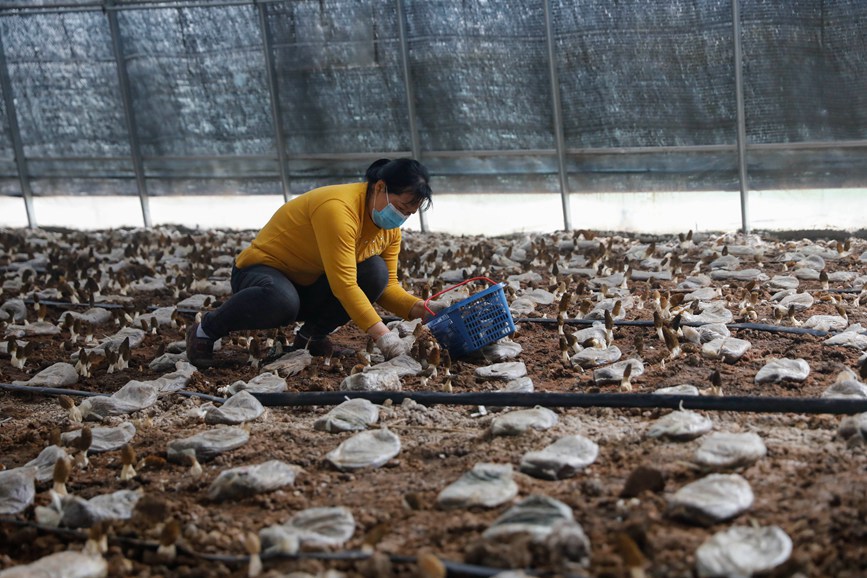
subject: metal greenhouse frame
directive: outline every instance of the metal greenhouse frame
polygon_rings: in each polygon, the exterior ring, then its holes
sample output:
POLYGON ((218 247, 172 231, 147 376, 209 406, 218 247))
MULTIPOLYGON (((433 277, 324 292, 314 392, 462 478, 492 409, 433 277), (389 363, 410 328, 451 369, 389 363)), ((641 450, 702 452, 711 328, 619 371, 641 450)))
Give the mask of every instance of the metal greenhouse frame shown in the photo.
MULTIPOLYGON (((735 185, 740 193, 742 231, 751 231, 748 199, 754 167, 766 184, 789 174, 792 168, 813 155, 830 157, 817 161, 817 167, 806 169, 793 178, 793 182, 837 186, 851 182, 863 183, 865 153, 867 153, 867 97, 855 101, 839 96, 839 112, 825 110, 827 102, 836 102, 833 87, 821 90, 822 100, 805 102, 803 108, 816 118, 834 117, 833 121, 814 121, 812 117, 783 111, 793 118, 775 134, 770 129, 767 136, 752 139, 749 131, 750 103, 764 106, 762 94, 770 94, 775 85, 759 89, 747 86, 744 77, 744 6, 757 18, 774 18, 760 14, 764 5, 749 0, 702 0, 697 10, 719 15, 713 32, 723 38, 719 28, 728 27, 731 56, 732 94, 728 94, 718 86, 696 88, 681 101, 695 104, 694 114, 700 120, 709 110, 723 109, 718 118, 732 121, 734 141, 710 137, 710 142, 678 142, 677 138, 652 140, 668 128, 626 126, 599 130, 603 135, 632 130, 643 135, 638 143, 585 139, 573 119, 585 110, 574 103, 581 99, 572 95, 575 81, 568 87, 562 81, 564 74, 571 75, 577 66, 595 66, 589 55, 595 55, 597 62, 606 58, 605 46, 612 51, 624 49, 620 37, 606 35, 604 25, 587 24, 597 17, 605 24, 615 21, 606 2, 558 2, 557 0, 535 0, 536 6, 504 2, 492 11, 476 14, 478 31, 455 32, 455 44, 469 47, 462 53, 459 45, 452 50, 457 58, 478 58, 482 72, 476 72, 483 79, 486 72, 483 50, 496 34, 488 32, 526 9, 534 13, 533 25, 544 31, 544 57, 550 86, 546 107, 550 110, 549 146, 500 148, 462 146, 454 148, 426 147, 423 132, 459 133, 460 123, 452 123, 458 130, 451 130, 447 109, 442 115, 420 110, 420 99, 434 99, 426 94, 435 85, 437 90, 467 91, 461 83, 472 77, 458 77, 455 86, 441 87, 441 78, 451 78, 445 74, 420 80, 421 71, 437 70, 436 55, 425 54, 423 44, 434 42, 423 29, 425 10, 461 11, 459 4, 444 0, 423 5, 414 0, 375 0, 363 3, 371 15, 389 13, 397 28, 374 31, 370 49, 381 58, 395 58, 400 71, 393 74, 402 83, 403 110, 395 113, 403 122, 396 146, 378 148, 366 144, 358 150, 330 150, 326 145, 319 150, 305 150, 304 141, 291 142, 287 124, 300 117, 307 121, 305 110, 292 109, 292 96, 284 93, 297 83, 289 76, 295 63, 291 54, 300 47, 314 54, 316 46, 305 47, 304 41, 275 40, 275 30, 283 34, 283 22, 301 17, 291 11, 306 2, 285 0, 201 0, 181 3, 175 0, 33 1, 0 2, 0 88, 3 98, 2 139, 7 144, 0 147, 0 179, 17 182, 17 187, 7 184, 0 194, 23 197, 29 227, 37 226, 32 197, 41 193, 34 190, 33 180, 88 178, 88 167, 106 166, 107 179, 129 180, 129 168, 135 183, 145 226, 151 226, 149 185, 155 180, 176 178, 174 163, 180 166, 203 164, 221 169, 208 172, 207 166, 195 177, 202 179, 245 178, 278 180, 284 199, 301 192, 311 178, 325 173, 330 177, 344 176, 349 165, 382 154, 409 155, 427 161, 435 173, 448 173, 456 183, 451 187, 459 190, 463 186, 473 190, 489 191, 492 186, 483 180, 491 177, 495 183, 498 173, 519 174, 526 167, 542 175, 541 179, 555 175, 563 210, 563 225, 565 229, 573 228, 569 207, 570 193, 585 189, 584 174, 602 175, 601 180, 632 172, 653 176, 667 172, 666 166, 686 189, 690 186, 690 177, 685 177, 691 162, 708 174, 725 173, 709 179, 727 186, 735 185), (189 11, 197 8, 213 12, 233 8, 253 11, 259 38, 259 62, 250 67, 263 71, 273 134, 255 136, 263 142, 271 142, 256 152, 227 153, 156 154, 142 145, 146 137, 158 143, 160 136, 141 132, 144 121, 160 123, 149 118, 153 111, 141 109, 141 103, 151 97, 141 87, 149 83, 130 68, 142 56, 128 41, 141 34, 158 37, 158 20, 140 28, 136 21, 123 20, 122 14, 145 14, 152 11, 189 11), (9 32, 27 23, 29 18, 58 18, 64 24, 68 18, 89 18, 90 25, 82 25, 80 34, 96 34, 94 25, 104 17, 116 70, 116 87, 123 113, 114 115, 122 118, 128 155, 58 154, 69 131, 50 133, 57 146, 41 148, 54 151, 53 155, 28 153, 28 134, 22 127, 21 90, 31 90, 23 85, 50 81, 40 66, 32 66, 22 52, 16 56, 15 66, 10 51, 18 37, 9 32), (710 168, 701 169, 701 162, 692 160, 668 168, 668 160, 659 161, 661 168, 637 163, 639 169, 624 169, 615 159, 654 156, 733 155, 736 179, 729 178, 729 161, 721 161, 710 168), (391 34, 396 36, 396 54, 378 55, 391 34), (564 110, 564 94, 570 95, 572 122, 564 110), (733 119, 728 108, 713 99, 733 99, 733 119), (569 22, 576 21, 587 28, 578 35, 569 22), (245 165, 235 176, 232 161, 245 165), (721 17, 724 8, 730 10, 730 22, 721 17), (475 167, 467 170, 462 164, 469 158, 475 167), (83 168, 71 171, 68 164, 80 163, 83 168), (573 46, 568 54, 562 53, 566 42, 573 46), (788 161, 779 161, 779 156, 794 155, 788 161), (558 16, 570 15, 571 21, 558 20, 558 16), (609 159, 596 164, 590 160, 609 159)), ((826 62, 835 70, 833 78, 848 79, 845 94, 867 93, 867 49, 856 55, 849 50, 852 46, 866 47, 867 9, 856 1, 841 3, 841 9, 854 19, 851 28, 841 28, 838 35, 842 40, 839 46, 824 37, 827 26, 824 3, 820 8, 809 2, 798 3, 798 8, 810 17, 822 19, 814 34, 812 28, 803 34, 811 41, 818 34, 817 49, 811 43, 806 50, 818 51, 816 71, 826 62)), ((657 100, 645 104, 647 112, 666 100, 664 78, 679 78, 686 85, 699 66, 691 54, 671 55, 679 68, 677 71, 661 70, 659 86, 646 86, 648 94, 658 93, 657 100)), ((780 86, 810 86, 810 90, 824 81, 820 78, 809 79, 806 73, 798 70, 799 62, 780 72, 780 86)), ((751 34, 759 38, 757 46, 770 41, 772 47, 782 35, 777 29, 768 35, 769 41, 760 35, 762 20, 753 26, 751 34)), ((639 26, 627 31, 637 43, 655 31, 650 25, 643 32, 639 26)), ((613 107, 600 116, 611 119, 623 111, 609 102, 603 104, 613 107)), ((650 6, 642 0, 633 0, 630 8, 634 13, 650 6)), ((784 22, 777 27, 800 31, 801 21, 784 22)), ((754 78, 760 78, 762 68, 773 68, 776 61, 760 62, 754 78)), ((541 35, 527 31, 528 45, 541 42, 541 35)), ((530 188, 551 188, 550 181, 534 181, 530 188)), ((342 9, 339 0, 321 3, 335 11, 342 9)), ((674 2, 667 8, 653 8, 657 10, 683 10, 682 2, 674 2)), ((448 45, 450 38, 445 32, 433 40, 448 45)), ((508 58, 503 58, 498 71, 510 71, 508 58)), ((341 118, 333 119, 336 133, 344 129, 341 118)), ((714 53, 728 54, 729 44, 723 43, 714 53)), ((513 113, 505 109, 490 113, 493 118, 513 113)), ((780 41, 780 55, 774 56, 781 62, 787 47, 780 41)), ((460 20, 460 15, 442 25, 442 30, 460 20)), ((86 67, 99 59, 85 59, 79 64, 86 67)), ((490 96, 489 108, 497 104, 498 95, 490 96)), ((429 228, 424 214, 421 215, 422 231, 429 228)), ((587 186, 604 191, 605 185, 591 183, 587 186)), ((614 68, 632 53, 623 52, 614 68)), ((516 133, 515 142, 531 142, 516 133)), ((498 136, 492 129, 488 141, 495 141, 498 136)), ((183 99, 183 94, 170 94, 167 98, 183 99)), ((38 117, 38 107, 26 113, 38 117)), ((327 75, 328 65, 317 69, 327 75)), ((505 86, 516 77, 501 80, 505 86)), ((222 27, 214 23, 215 35, 222 27)), ((727 90, 727 81, 720 85, 727 90)), ((185 107, 175 102, 179 110, 185 107)))

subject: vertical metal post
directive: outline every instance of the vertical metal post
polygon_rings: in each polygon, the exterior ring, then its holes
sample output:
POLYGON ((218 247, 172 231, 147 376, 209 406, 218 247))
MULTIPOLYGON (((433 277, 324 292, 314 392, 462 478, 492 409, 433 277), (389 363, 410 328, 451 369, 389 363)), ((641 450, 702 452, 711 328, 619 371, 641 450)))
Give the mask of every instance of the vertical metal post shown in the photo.
POLYGON ((550 76, 552 97, 554 129, 555 136, 562 207, 565 231, 572 228, 566 165, 565 142, 562 119, 562 110, 559 78, 557 68, 557 63, 552 21, 550 0, 543 0, 550 76))
MULTIPOLYGON (((420 160, 421 149, 417 125, 417 119, 413 86, 409 60, 409 54, 407 34, 407 25, 403 5, 403 0, 396 0, 402 67, 407 104, 409 127, 411 139, 411 150, 413 158, 420 160)), ((420 223, 422 232, 427 232, 428 226, 426 212, 420 212, 420 223)))
POLYGON ((748 212, 748 182, 746 152, 746 136, 744 94, 742 72, 742 43, 741 26, 739 10, 739 0, 732 0, 733 37, 734 45, 734 59, 737 121, 737 146, 742 226, 743 233, 747 235, 750 231, 748 212))
POLYGON ((263 49, 265 61, 266 76, 268 85, 271 104, 272 119, 275 129, 275 140, 284 202, 288 202, 290 193, 287 165, 285 137, 283 133, 282 120, 279 104, 278 91, 276 83, 276 72, 271 47, 272 47, 270 31, 268 25, 265 12, 265 5, 257 2, 259 21, 263 43, 263 49))
POLYGON ((25 205, 29 228, 37 228, 29 179, 28 167, 20 134, 15 103, 12 91, 11 79, 9 73, 2 38, 0 34, 0 89, 2 93, 15 159, 21 189, 25 205))
POLYGON ((152 223, 143 165, 139 142, 135 113, 132 102, 128 73, 125 62, 122 39, 120 34, 117 13, 114 9, 115 0, 106 0, 106 12, 109 23, 113 49, 115 58, 119 84, 124 110, 125 121, 127 129, 131 155, 141 207, 144 227, 152 228, 152 223))

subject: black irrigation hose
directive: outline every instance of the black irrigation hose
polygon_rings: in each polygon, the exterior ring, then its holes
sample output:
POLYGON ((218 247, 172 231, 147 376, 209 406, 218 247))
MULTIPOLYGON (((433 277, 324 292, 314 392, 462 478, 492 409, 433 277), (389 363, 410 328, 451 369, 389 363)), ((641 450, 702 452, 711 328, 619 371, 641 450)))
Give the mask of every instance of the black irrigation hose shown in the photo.
POLYGON ((825 337, 833 334, 832 332, 814 329, 798 327, 776 326, 764 324, 750 323, 733 323, 726 326, 732 329, 749 329, 777 333, 788 333, 802 335, 811 335, 819 337, 825 337))
MULTIPOLYGON (((746 329, 778 333, 786 333, 802 335, 811 335, 819 337, 824 337, 834 334, 827 331, 798 327, 778 326, 754 323, 732 323, 725 326, 734 330, 746 329)), ((76 303, 40 300, 40 303, 50 306, 65 308, 96 307, 107 309, 124 309, 125 305, 108 303, 76 303)), ((514 318, 515 323, 557 324, 558 320, 554 318, 532 317, 514 318)), ((655 324, 650 320, 614 320, 614 326, 631 326, 650 327, 655 324)), ((567 325, 582 325, 591 326, 601 320, 594 320, 574 318, 566 318, 563 323, 567 325)), ((201 311, 196 309, 177 308, 178 313, 189 315, 196 315, 201 311)), ((681 322, 681 325, 697 327, 705 324, 698 322, 681 322)), ((384 316, 382 321, 387 322, 403 319, 395 316, 384 316)), ((147 307, 148 312, 160 308, 152 305, 147 307)), ((23 302, 32 305, 35 301, 27 299, 23 302)), ((849 290, 838 290, 844 292, 849 290)), ((858 290, 851 290, 858 293, 858 290)))
POLYGON ((0 389, 16 392, 54 396, 65 395, 69 396, 90 397, 105 395, 98 393, 60 388, 36 386, 18 385, 10 383, 0 383, 0 389))
MULTIPOLYGON (((779 333, 805 334, 820 337, 824 337, 832 334, 827 331, 798 327, 778 326, 754 323, 732 323, 725 326, 731 329, 747 329, 779 333)), ((654 326, 654 322, 649 320, 614 320, 614 326, 633 326, 650 327, 654 326)), ((515 323, 559 324, 558 318, 539 318, 521 318, 513 319, 515 323)), ((591 326, 595 323, 600 323, 600 320, 578 319, 572 319, 566 318, 563 323, 567 325, 582 325, 591 326)), ((698 327, 706 324, 697 322, 681 322, 682 325, 698 327)))
POLYGON ((363 398, 375 403, 382 403, 388 400, 397 403, 410 399, 424 405, 477 405, 494 406, 584 408, 595 407, 660 409, 665 408, 676 409, 680 407, 699 410, 768 413, 850 414, 867 412, 867 399, 803 398, 760 397, 746 396, 693 396, 632 393, 603 394, 534 392, 530 393, 496 392, 480 392, 458 393, 404 391, 400 392, 350 392, 257 393, 252 394, 265 406, 291 406, 336 405, 350 398, 363 398))
MULTIPOLYGON (((424 405, 448 405, 532 407, 588 408, 592 407, 662 409, 687 409, 763 413, 850 414, 867 412, 867 399, 762 397, 758 396, 693 396, 638 393, 616 393, 480 392, 452 393, 421 391, 324 391, 320 392, 308 392, 252 393, 263 405, 271 407, 306 406, 326 406, 337 405, 351 398, 361 398, 380 404, 388 400, 395 404, 410 399, 424 405)), ((0 388, 10 391, 53 396, 64 394, 90 397, 104 394, 46 387, 34 387, 0 383, 0 388)), ((222 404, 227 399, 194 391, 180 390, 173 393, 189 397, 195 397, 222 404)))
MULTIPOLYGON (((57 301, 45 300, 40 299, 39 303, 48 306, 67 309, 82 308, 89 308, 93 307, 112 310, 117 309, 125 309, 128 305, 116 303, 97 303, 81 302, 77 303, 57 301)), ((179 313, 194 315, 201 311, 196 309, 176 308, 179 313)), ((33 299, 24 299, 23 302, 27 305, 32 305, 36 303, 33 299)), ((155 305, 151 305, 146 308, 149 312, 161 308, 155 305)))
MULTIPOLYGON (((732 323, 725 326, 734 330, 748 329, 777 333, 785 333, 801 335, 810 335, 821 337, 831 336, 833 332, 799 327, 777 326, 764 324, 750 323, 732 323)), ((535 317, 531 318, 514 318, 514 323, 558 324, 558 320, 554 318, 535 317)), ((654 322, 650 320, 614 320, 614 326, 629 326, 650 327, 654 326, 654 322)), ((567 325, 579 325, 590 326, 601 321, 575 318, 566 318, 563 323, 567 325)), ((79 307, 90 307, 90 304, 76 304, 61 302, 39 301, 44 304, 70 308, 79 307)), ((94 304, 93 307, 99 307, 109 309, 122 309, 123 305, 111 304, 94 304)), ((196 315, 200 311, 193 309, 177 309, 178 313, 190 315, 196 315)), ((402 318, 394 316, 383 316, 383 321, 387 323, 396 320, 402 320, 402 318)), ((681 322, 681 325, 697 327, 705 324, 697 322, 681 322)), ((157 306, 148 306, 147 311, 157 310, 157 306)))
MULTIPOLYGON (((280 558, 333 560, 342 561, 363 560, 370 557, 370 553, 354 550, 348 550, 340 552, 300 552, 296 555, 263 553, 260 558, 263 560, 280 558)), ((33 528, 43 532, 80 540, 88 540, 88 534, 79 530, 49 526, 29 521, 10 518, 0 518, 0 523, 23 527, 33 528)), ((177 553, 208 561, 236 564, 244 564, 249 562, 250 557, 246 555, 234 555, 201 553, 177 543, 177 553)), ((160 544, 153 542, 125 536, 112 535, 109 539, 110 543, 156 550, 160 544)))
MULTIPOLYGON (((59 388, 36 386, 19 385, 10 383, 0 383, 0 389, 14 392, 45 395, 52 396, 67 395, 71 397, 85 397, 108 396, 109 394, 59 388)), ((180 391, 170 392, 186 397, 192 397, 199 398, 218 403, 224 403, 226 398, 211 395, 195 391, 179 390, 180 391)))
MULTIPOLYGON (((260 555, 261 560, 288 559, 292 560, 311 559, 323 561, 337 561, 346 562, 367 560, 373 556, 371 552, 360 550, 344 550, 332 552, 300 552, 294 555, 279 553, 264 553, 260 555)), ((450 576, 490 577, 505 571, 505 568, 494 568, 440 559, 450 576)), ((88 535, 83 531, 49 526, 12 518, 0 517, 0 524, 7 524, 22 527, 28 527, 47 533, 84 541, 88 539, 88 535)), ((207 561, 239 565, 248 564, 250 560, 249 555, 228 555, 200 553, 178 544, 177 549, 179 554, 207 561)), ((111 535, 108 543, 156 550, 159 544, 129 537, 111 535)), ((397 564, 417 564, 417 558, 412 556, 389 555, 390 560, 397 564)), ((566 578, 586 578, 585 575, 566 574, 566 578)), ((535 575, 531 569, 528 574, 535 575)))

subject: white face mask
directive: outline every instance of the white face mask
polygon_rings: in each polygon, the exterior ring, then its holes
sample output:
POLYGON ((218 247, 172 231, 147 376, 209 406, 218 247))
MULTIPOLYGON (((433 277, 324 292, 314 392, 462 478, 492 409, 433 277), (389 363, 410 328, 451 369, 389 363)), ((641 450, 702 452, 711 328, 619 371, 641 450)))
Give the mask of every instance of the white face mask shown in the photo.
POLYGON ((405 215, 398 210, 388 199, 388 191, 387 184, 385 188, 387 204, 383 209, 378 211, 374 208, 371 215, 372 219, 377 226, 383 229, 392 229, 399 228, 409 217, 409 215, 405 215))

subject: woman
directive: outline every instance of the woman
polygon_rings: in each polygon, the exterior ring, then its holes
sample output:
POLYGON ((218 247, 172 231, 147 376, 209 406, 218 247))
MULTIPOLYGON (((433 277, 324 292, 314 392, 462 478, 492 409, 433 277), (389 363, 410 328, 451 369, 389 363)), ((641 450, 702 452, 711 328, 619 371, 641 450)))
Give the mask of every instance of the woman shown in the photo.
POLYGON ((366 182, 322 187, 310 191, 287 202, 276 212, 250 245, 236 257, 231 276, 232 295, 220 308, 206 314, 200 323, 191 325, 186 335, 187 355, 191 363, 203 368, 212 362, 214 341, 234 331, 276 328, 299 320, 305 322, 296 335, 293 348, 309 350, 312 355, 330 355, 333 347, 327 335, 351 319, 372 338, 387 359, 406 353, 403 342, 385 326, 372 304, 376 302, 392 313, 406 319, 425 318, 423 301, 404 290, 397 280, 397 267, 401 241, 400 227, 409 216, 430 206, 432 193, 427 169, 420 162, 407 158, 377 160, 366 170, 366 182))

